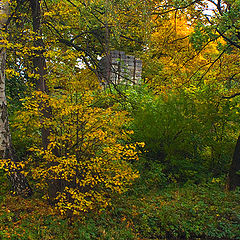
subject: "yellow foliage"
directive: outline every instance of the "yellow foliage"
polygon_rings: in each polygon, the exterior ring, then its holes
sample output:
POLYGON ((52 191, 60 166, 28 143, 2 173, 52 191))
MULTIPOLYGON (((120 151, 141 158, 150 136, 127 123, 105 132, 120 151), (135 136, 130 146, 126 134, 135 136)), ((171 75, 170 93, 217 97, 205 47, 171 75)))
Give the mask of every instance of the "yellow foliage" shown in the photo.
POLYGON ((58 185, 57 202, 56 207, 64 214, 70 211, 75 214, 92 209, 97 209, 105 207, 110 204, 111 195, 114 193, 121 193, 127 190, 127 186, 135 179, 139 176, 138 172, 133 171, 129 163, 138 159, 138 153, 137 146, 143 146, 143 143, 127 144, 131 132, 124 130, 123 127, 131 121, 127 112, 114 110, 114 107, 108 108, 103 108, 94 106, 94 99, 93 92, 87 91, 83 93, 71 91, 66 91, 62 90, 61 94, 53 94, 49 96, 40 92, 34 92, 32 97, 24 99, 25 111, 18 115, 22 122, 21 128, 24 132, 28 129, 38 129, 39 134, 41 126, 50 129, 49 144, 47 149, 43 149, 37 144, 41 140, 36 140, 36 146, 30 149, 33 154, 28 160, 26 164, 29 168, 34 179, 38 180, 38 187, 44 190, 45 198, 49 197, 47 189, 50 182, 58 185), (43 118, 41 107, 48 105, 51 109, 51 118, 43 118))
POLYGON ((168 20, 151 19, 156 26, 151 36, 151 42, 149 46, 149 53, 144 55, 144 60, 150 68, 145 70, 146 71, 147 81, 150 86, 154 88, 156 92, 166 92, 172 88, 179 88, 183 86, 187 87, 192 84, 195 85, 194 79, 199 75, 203 75, 211 65, 215 58, 219 55, 219 51, 217 47, 218 43, 224 41, 221 39, 210 42, 200 51, 195 50, 190 41, 190 37, 194 30, 193 24, 187 21, 186 17, 180 16, 176 14, 170 15, 168 20))

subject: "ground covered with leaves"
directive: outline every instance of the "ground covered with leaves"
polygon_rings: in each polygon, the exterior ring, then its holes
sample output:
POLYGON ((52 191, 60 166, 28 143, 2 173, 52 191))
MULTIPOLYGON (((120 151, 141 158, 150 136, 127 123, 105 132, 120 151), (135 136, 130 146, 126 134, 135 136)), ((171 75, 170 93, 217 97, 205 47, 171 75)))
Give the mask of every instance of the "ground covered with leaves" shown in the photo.
POLYGON ((239 191, 227 193, 220 182, 216 181, 209 183, 198 185, 188 183, 181 186, 174 185, 149 191, 139 183, 136 184, 134 189, 121 196, 117 196, 113 199, 112 206, 102 210, 97 214, 92 212, 72 219, 63 217, 46 202, 40 198, 37 193, 32 197, 28 199, 7 195, 8 188, 5 177, 1 173, 1 192, 0 201, 0 239, 30 239, 34 240, 41 239, 79 239, 88 240, 103 239, 103 240, 150 239, 240 239, 240 202, 239 191))

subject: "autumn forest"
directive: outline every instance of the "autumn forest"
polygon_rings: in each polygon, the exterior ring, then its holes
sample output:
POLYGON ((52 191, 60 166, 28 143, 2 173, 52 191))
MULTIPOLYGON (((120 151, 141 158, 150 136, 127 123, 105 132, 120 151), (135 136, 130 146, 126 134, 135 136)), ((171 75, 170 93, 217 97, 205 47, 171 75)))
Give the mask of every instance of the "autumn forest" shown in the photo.
POLYGON ((184 239, 235 240, 240 239, 240 0, 58 0, 0 0, 0 189, 0 239, 27 240, 72 240, 129 240, 184 239))

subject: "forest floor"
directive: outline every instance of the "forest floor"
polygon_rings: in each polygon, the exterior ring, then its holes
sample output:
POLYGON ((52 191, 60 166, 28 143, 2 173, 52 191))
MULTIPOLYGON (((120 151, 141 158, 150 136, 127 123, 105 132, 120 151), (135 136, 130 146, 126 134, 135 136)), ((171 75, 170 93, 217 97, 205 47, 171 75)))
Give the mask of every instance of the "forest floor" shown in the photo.
POLYGON ((220 182, 213 182, 206 184, 197 185, 189 183, 181 186, 175 184, 165 187, 153 188, 150 192, 145 185, 137 184, 132 190, 123 195, 115 197, 112 201, 112 205, 107 209, 102 209, 98 214, 94 213, 86 213, 79 217, 75 217, 70 220, 61 216, 36 193, 31 198, 27 199, 11 196, 9 190, 5 176, 1 173, 0 180, 1 187, 0 192, 0 239, 14 239, 12 240, 27 239, 36 240, 61 239, 72 240, 70 239, 89 240, 101 239, 105 240, 158 239, 228 239, 235 240, 240 239, 240 191, 232 192, 226 192, 220 182))

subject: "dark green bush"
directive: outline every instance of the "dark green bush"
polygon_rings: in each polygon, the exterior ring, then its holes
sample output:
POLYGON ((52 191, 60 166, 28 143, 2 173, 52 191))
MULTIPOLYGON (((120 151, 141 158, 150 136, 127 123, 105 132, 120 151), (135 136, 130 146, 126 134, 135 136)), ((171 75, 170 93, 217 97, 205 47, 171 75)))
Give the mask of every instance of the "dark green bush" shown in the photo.
POLYGON ((225 101, 217 102, 218 97, 216 92, 213 92, 214 87, 206 87, 202 90, 199 86, 199 89, 188 89, 184 91, 176 92, 170 92, 165 95, 155 96, 145 90, 135 91, 137 90, 128 91, 129 101, 132 107, 127 106, 132 112, 134 118, 132 128, 134 131, 134 140, 146 143, 144 156, 147 162, 154 162, 164 166, 163 173, 170 175, 170 178, 184 182, 188 180, 193 180, 196 182, 200 182, 210 176, 220 176, 226 174, 231 160, 234 147, 236 129, 239 127, 239 122, 233 109, 235 108, 236 102, 225 101))

